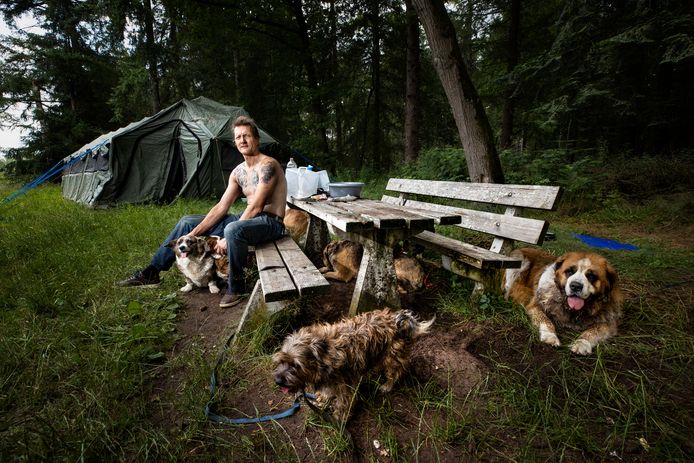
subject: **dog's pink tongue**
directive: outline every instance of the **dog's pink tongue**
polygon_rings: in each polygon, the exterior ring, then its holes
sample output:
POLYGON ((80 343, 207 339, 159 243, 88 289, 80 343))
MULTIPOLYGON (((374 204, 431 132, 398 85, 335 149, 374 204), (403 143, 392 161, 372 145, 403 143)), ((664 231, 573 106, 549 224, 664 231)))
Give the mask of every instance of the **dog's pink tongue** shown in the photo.
POLYGON ((583 307, 585 302, 582 298, 574 296, 570 296, 567 298, 567 302, 570 308, 574 310, 581 310, 583 307))
POLYGON ((285 387, 280 387, 281 392, 284 394, 288 394, 289 392, 289 388, 285 387))
POLYGON ((181 252, 180 256, 183 258, 186 258, 187 256, 187 252, 181 252))

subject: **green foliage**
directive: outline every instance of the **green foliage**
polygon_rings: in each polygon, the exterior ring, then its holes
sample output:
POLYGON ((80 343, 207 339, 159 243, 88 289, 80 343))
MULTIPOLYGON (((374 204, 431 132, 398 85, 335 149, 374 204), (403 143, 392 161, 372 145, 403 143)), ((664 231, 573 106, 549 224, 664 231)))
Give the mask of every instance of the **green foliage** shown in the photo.
POLYGON ((507 183, 524 184, 553 185, 561 186, 565 189, 563 202, 579 208, 592 208, 601 201, 607 193, 605 181, 608 173, 605 167, 605 156, 598 153, 591 153, 579 157, 572 151, 560 149, 554 149, 535 152, 526 151, 521 153, 507 149, 499 154, 501 158, 507 183))
POLYGON ((437 148, 432 147, 421 152, 416 161, 408 164, 404 164, 395 169, 396 175, 406 178, 431 179, 438 180, 461 181, 469 181, 466 161, 464 151, 460 148, 453 147, 437 148))
POLYGON ((145 68, 139 61, 123 57, 118 62, 117 68, 120 75, 118 83, 114 88, 108 102, 113 112, 113 121, 123 126, 140 119, 144 115, 150 113, 151 105, 149 99, 149 79, 145 68))

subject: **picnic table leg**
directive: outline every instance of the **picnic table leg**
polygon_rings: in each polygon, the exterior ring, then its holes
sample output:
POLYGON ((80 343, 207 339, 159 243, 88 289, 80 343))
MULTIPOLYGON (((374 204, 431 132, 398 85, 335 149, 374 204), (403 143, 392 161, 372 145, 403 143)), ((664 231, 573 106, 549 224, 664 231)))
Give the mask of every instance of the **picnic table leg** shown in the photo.
POLYGON ((319 268, 323 267, 323 250, 329 241, 329 235, 326 223, 322 220, 310 214, 309 215, 309 225, 306 234, 306 238, 303 251, 316 267, 319 268))
POLYGON ((400 298, 397 288, 397 281, 393 257, 393 247, 395 236, 376 232, 373 240, 361 235, 358 240, 362 243, 364 249, 361 263, 356 280, 354 292, 349 311, 350 316, 363 312, 386 306, 395 309, 400 308, 400 298))

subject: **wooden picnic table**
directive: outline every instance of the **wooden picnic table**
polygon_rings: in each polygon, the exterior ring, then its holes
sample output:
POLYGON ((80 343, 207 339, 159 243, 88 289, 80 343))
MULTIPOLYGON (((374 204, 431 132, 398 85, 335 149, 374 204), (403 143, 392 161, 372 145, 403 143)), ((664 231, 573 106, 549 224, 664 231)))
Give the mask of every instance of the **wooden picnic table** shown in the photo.
POLYGON ((400 303, 393 257, 393 247, 397 242, 424 231, 433 231, 435 224, 445 225, 461 223, 461 215, 454 213, 412 208, 370 199, 358 199, 351 201, 323 200, 302 200, 292 197, 288 201, 289 206, 308 212, 310 219, 304 249, 305 254, 318 266, 322 261, 322 251, 329 241, 328 224, 342 232, 348 239, 362 243, 364 250, 350 306, 350 315, 382 307, 400 308, 400 303))

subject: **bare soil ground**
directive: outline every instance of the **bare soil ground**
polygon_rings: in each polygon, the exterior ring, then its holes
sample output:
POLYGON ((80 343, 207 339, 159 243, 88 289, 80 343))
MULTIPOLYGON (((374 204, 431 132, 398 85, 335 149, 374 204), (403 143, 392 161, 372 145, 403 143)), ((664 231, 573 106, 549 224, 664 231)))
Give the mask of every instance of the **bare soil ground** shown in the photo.
MULTIPOLYGON (((444 416, 427 410, 423 415, 411 400, 411 388, 417 385, 434 384, 441 390, 451 390, 454 400, 463 399, 484 377, 488 367, 483 360, 484 353, 489 347, 483 340, 489 338, 491 327, 477 323, 459 320, 449 314, 436 314, 433 305, 436 288, 414 294, 406 294, 401 297, 402 307, 411 310, 424 320, 437 316, 432 332, 418 340, 412 355, 409 375, 385 398, 371 385, 365 385, 365 394, 374 396, 380 411, 384 407, 391 412, 386 419, 397 424, 397 436, 380 436, 374 433, 383 417, 371 410, 357 404, 352 418, 346 427, 346 435, 350 436, 352 449, 338 457, 328 455, 318 427, 306 425, 307 414, 312 413, 304 404, 294 416, 280 420, 282 438, 291 443, 289 452, 300 461, 393 461, 380 443, 391 437, 408 446, 422 438, 422 427, 431 430, 444 416)), ((172 356, 197 343, 208 355, 211 368, 240 318, 244 303, 228 310, 217 307, 220 297, 200 288, 184 296, 185 306, 178 327, 179 339, 172 356)), ((220 378, 220 388, 226 388, 223 404, 219 404, 219 413, 234 417, 274 414, 291 406, 293 397, 283 396, 273 383, 270 366, 259 369, 256 365, 243 374, 244 388, 238 388, 239 378, 220 378)), ((303 307, 298 317, 303 325, 318 321, 335 321, 346 315, 355 283, 332 282, 328 293, 303 307)), ((419 461, 464 461, 469 453, 463 448, 439 449, 420 442, 419 461)), ((237 439, 244 435, 257 446, 264 445, 257 435, 267 433, 267 425, 226 426, 211 424, 226 438, 237 439)), ((156 399, 178 388, 186 372, 179 368, 157 385, 152 393, 156 399)), ((160 408, 153 420, 155 425, 186 426, 181 421, 179 412, 169 406, 160 408)), ((313 421, 321 423, 315 415, 313 421)), ((248 458, 253 462, 257 456, 248 458)))

